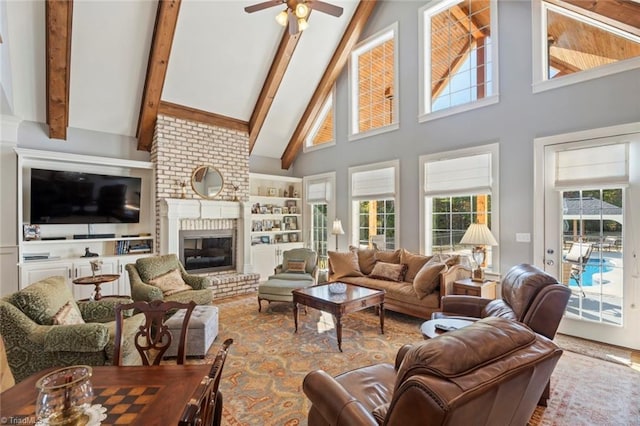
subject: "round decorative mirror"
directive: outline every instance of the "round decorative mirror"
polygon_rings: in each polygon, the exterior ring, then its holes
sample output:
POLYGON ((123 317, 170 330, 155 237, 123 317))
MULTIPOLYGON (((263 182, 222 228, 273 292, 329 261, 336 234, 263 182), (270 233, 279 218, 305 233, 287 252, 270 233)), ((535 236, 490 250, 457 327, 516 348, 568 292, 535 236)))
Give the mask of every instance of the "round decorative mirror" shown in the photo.
POLYGON ((222 190, 224 183, 223 175, 214 167, 210 165, 202 165, 194 169, 191 179, 191 185, 194 191, 200 196, 207 199, 212 199, 219 195, 222 190))

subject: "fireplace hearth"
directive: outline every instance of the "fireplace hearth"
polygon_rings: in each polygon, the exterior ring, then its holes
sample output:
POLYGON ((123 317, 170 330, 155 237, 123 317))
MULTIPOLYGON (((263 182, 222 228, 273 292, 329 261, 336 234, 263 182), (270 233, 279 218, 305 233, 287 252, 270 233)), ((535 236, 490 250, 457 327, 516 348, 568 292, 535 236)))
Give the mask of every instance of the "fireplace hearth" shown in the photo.
POLYGON ((179 233, 179 256, 186 270, 191 273, 203 273, 227 271, 236 269, 235 240, 235 230, 181 230, 179 233))

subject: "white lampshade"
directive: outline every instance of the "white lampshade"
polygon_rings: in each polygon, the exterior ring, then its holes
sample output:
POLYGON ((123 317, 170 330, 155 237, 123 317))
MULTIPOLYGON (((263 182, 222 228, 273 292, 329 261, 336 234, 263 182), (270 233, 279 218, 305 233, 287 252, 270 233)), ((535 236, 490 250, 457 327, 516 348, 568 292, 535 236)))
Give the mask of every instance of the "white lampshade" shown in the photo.
POLYGON ((307 29, 308 27, 308 22, 303 18, 299 18, 298 21, 298 25, 299 31, 303 31, 307 29))
POLYGON ((287 9, 286 9, 277 14, 275 18, 279 25, 280 24, 282 26, 286 26, 287 24, 288 16, 287 9))
POLYGON ((342 227, 341 220, 337 219, 335 219, 333 223, 333 227, 331 233, 333 235, 343 235, 344 233, 344 231, 342 227))
POLYGON ((486 224, 479 224, 471 224, 465 233, 460 242, 460 244, 466 244, 476 246, 497 246, 498 243, 486 224))

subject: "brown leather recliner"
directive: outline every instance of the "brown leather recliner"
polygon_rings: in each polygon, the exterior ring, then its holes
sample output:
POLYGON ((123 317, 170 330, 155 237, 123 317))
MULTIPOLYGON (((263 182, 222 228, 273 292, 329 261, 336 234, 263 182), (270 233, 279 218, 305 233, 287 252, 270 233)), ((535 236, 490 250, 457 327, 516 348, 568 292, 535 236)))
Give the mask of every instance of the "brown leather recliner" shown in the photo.
POLYGON ((533 332, 524 324, 501 318, 485 318, 466 327, 414 345, 404 345, 397 354, 395 368, 390 364, 378 364, 346 372, 334 378, 321 370, 311 372, 304 378, 303 389, 312 403, 308 418, 308 426, 325 425, 467 425, 526 425, 534 411, 538 400, 562 352, 552 341, 533 332))
MULTIPOLYGON (((441 303, 442 311, 431 314, 433 319, 452 317, 471 317, 475 318, 500 317, 516 320, 527 325, 535 332, 553 340, 568 303, 571 293, 568 287, 559 283, 555 278, 537 267, 527 264, 520 264, 511 268, 505 276, 501 283, 501 299, 493 300, 472 296, 452 295, 444 296, 441 303)), ((540 399, 540 405, 545 405, 549 396, 549 386, 540 399)))

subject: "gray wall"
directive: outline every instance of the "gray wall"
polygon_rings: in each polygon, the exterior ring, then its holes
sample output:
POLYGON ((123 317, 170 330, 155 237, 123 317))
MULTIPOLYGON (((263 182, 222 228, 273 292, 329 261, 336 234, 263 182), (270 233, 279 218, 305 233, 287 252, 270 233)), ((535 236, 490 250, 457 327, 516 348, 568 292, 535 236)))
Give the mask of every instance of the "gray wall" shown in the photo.
POLYGON ((533 140, 537 137, 640 121, 640 70, 629 71, 537 94, 532 94, 532 28, 531 5, 529 1, 500 1, 498 26, 499 44, 499 84, 500 102, 490 106, 418 124, 418 34, 418 10, 425 2, 403 1, 386 1, 379 4, 370 21, 363 39, 395 22, 399 21, 400 129, 395 131, 351 142, 347 141, 348 107, 346 67, 338 81, 335 109, 337 142, 335 146, 301 155, 294 164, 294 175, 301 176, 335 170, 337 181, 337 217, 348 218, 348 167, 400 158, 400 245, 411 250, 419 250, 419 185, 418 156, 495 142, 500 144, 500 272, 504 273, 514 264, 533 261, 532 244, 515 242, 515 232, 533 233, 533 140))

